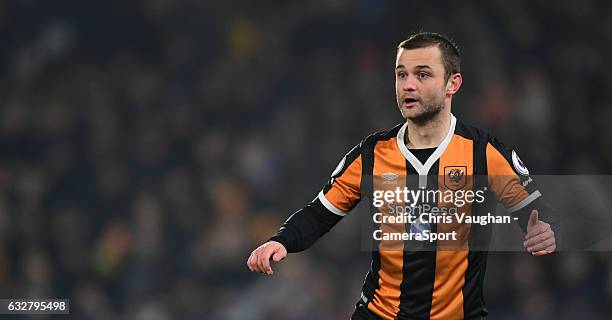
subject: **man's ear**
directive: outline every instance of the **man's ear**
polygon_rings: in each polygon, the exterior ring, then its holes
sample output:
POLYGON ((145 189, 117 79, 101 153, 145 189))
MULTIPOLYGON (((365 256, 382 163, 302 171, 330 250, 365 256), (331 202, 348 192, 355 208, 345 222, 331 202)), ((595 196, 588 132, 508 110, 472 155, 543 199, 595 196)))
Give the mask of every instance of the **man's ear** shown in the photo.
POLYGON ((450 76, 446 87, 446 94, 451 96, 458 92, 461 86, 462 82, 462 77, 460 73, 455 73, 450 76))

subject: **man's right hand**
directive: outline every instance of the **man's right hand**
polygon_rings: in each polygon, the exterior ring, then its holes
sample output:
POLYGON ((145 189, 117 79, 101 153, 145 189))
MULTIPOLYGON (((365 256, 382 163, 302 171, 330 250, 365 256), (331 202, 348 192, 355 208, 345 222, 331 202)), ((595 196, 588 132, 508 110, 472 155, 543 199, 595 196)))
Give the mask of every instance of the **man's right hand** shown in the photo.
POLYGON ((280 243, 276 241, 270 241, 255 249, 251 254, 247 261, 247 265, 249 269, 253 272, 264 273, 269 275, 273 275, 273 271, 270 265, 270 260, 278 262, 285 258, 287 254, 286 248, 280 243))

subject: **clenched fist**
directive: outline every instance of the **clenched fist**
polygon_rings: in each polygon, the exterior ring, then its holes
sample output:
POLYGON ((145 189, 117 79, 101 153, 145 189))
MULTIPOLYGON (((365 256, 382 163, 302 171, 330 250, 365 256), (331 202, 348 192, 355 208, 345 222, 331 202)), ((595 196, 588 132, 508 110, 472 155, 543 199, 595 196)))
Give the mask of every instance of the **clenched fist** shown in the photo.
POLYGON ((253 272, 264 273, 269 275, 273 275, 273 271, 270 265, 270 260, 278 262, 285 258, 287 254, 286 248, 280 243, 276 241, 270 241, 255 249, 251 254, 247 261, 247 265, 249 269, 253 272))

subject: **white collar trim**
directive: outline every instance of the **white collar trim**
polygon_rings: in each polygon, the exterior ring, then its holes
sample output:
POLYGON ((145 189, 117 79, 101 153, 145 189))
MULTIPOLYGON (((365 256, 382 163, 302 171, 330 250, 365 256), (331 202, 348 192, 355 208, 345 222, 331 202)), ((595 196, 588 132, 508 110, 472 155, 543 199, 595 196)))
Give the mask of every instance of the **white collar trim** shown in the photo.
POLYGON ((402 154, 415 169, 419 175, 419 188, 425 188, 427 183, 427 176, 432 166, 441 156, 448 146, 453 136, 455 130, 456 122, 455 116, 451 114, 451 118, 450 127, 445 138, 423 165, 418 158, 412 154, 405 144, 404 141, 405 134, 407 127, 407 123, 404 124, 397 133, 397 144, 402 154))

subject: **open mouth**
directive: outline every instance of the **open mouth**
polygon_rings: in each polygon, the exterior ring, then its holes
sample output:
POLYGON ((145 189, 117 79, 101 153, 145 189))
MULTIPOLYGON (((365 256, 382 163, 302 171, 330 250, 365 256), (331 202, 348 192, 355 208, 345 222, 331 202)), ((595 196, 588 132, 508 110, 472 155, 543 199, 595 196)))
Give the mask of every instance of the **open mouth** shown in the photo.
POLYGON ((406 104, 413 104, 419 101, 418 99, 414 98, 406 98, 402 101, 406 104))

